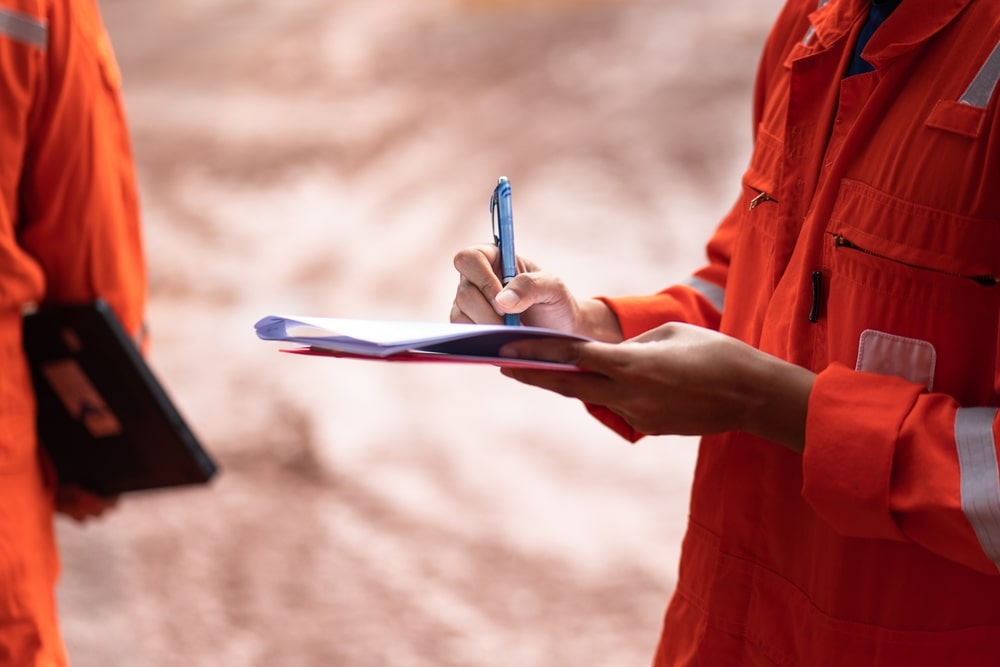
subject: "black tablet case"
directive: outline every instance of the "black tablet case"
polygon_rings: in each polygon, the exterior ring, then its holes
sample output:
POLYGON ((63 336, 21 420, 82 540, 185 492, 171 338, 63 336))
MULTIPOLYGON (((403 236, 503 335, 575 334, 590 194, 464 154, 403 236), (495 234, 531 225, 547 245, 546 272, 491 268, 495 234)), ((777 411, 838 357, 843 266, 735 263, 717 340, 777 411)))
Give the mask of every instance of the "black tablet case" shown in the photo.
POLYGON ((106 302, 99 300, 88 304, 44 306, 24 317, 24 346, 31 366, 38 407, 38 434, 51 457, 62 482, 73 483, 105 497, 126 492, 207 483, 218 470, 215 463, 196 438, 106 302))

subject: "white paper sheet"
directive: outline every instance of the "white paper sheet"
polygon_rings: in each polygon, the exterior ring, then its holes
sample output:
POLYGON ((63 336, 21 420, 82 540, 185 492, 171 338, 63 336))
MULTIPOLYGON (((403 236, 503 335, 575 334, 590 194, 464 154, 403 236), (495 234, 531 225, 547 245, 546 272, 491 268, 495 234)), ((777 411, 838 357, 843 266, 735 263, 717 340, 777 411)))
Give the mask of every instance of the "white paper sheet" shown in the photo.
POLYGON ((575 368, 567 364, 500 357, 499 351, 506 343, 529 338, 553 338, 569 340, 588 340, 584 337, 538 327, 379 320, 368 320, 302 316, 283 316, 271 315, 260 319, 255 325, 257 336, 264 340, 292 343, 308 348, 313 355, 325 351, 336 353, 329 356, 354 356, 386 360, 478 362, 545 368, 575 368))

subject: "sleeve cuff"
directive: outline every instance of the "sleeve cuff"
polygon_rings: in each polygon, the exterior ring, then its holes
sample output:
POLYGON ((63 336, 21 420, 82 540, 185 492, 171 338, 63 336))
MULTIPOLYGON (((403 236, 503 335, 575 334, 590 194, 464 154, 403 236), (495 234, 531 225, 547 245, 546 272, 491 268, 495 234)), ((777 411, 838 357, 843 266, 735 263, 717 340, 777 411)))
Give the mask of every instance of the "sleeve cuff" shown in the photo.
POLYGON ((923 388, 896 377, 857 372, 838 363, 818 374, 809 399, 806 430, 806 443, 803 458, 803 498, 839 533, 851 537, 900 540, 904 538, 891 513, 889 500, 896 445, 903 422, 923 388))
POLYGON ((710 301, 689 286, 677 285, 655 294, 642 296, 614 297, 596 297, 609 307, 618 319, 624 338, 629 339, 668 322, 678 321, 718 330, 721 318, 721 314, 710 301))
POLYGON ((644 436, 644 434, 634 429, 622 418, 607 408, 602 406, 587 403, 585 406, 589 413, 599 421, 625 439, 632 443, 636 442, 644 436))

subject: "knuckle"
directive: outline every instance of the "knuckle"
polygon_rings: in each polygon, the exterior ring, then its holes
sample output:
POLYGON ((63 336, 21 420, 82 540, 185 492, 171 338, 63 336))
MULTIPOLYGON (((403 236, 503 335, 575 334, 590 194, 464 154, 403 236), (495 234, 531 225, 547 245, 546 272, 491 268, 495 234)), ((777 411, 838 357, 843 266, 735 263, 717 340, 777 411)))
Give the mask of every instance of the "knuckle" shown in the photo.
POLYGON ((469 254, 469 250, 465 249, 458 252, 453 259, 453 266, 459 273, 463 274, 465 273, 465 269, 468 265, 470 261, 469 254))
POLYGON ((453 265, 461 274, 466 275, 484 271, 483 267, 488 267, 490 264, 490 258, 485 248, 481 246, 475 246, 460 250, 455 255, 453 259, 453 265))
POLYGON ((474 296, 478 296, 478 293, 473 290, 460 288, 455 297, 455 306, 452 311, 458 310, 463 313, 468 313, 475 302, 474 296))

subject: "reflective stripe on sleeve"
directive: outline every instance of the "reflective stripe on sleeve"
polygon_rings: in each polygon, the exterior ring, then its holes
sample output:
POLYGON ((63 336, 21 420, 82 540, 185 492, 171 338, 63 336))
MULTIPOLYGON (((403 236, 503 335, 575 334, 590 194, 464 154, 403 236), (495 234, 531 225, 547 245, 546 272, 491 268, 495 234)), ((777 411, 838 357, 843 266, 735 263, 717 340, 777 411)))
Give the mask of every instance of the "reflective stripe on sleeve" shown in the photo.
POLYGON ((725 290, 717 285, 693 276, 681 281, 681 284, 690 287, 700 294, 714 306, 718 312, 723 313, 725 297, 725 290))
POLYGON ((955 421, 955 436, 960 467, 962 509, 974 530, 985 553, 1000 570, 1000 473, 993 430, 993 425, 998 408, 962 408, 958 410, 955 421))
POLYGON ((987 60, 962 96, 959 101, 974 107, 983 108, 987 106, 1000 78, 1000 43, 998 43, 987 60))
POLYGON ((47 45, 47 21, 18 12, 6 9, 0 9, 0 34, 28 45, 35 46, 41 49, 45 49, 47 45))

